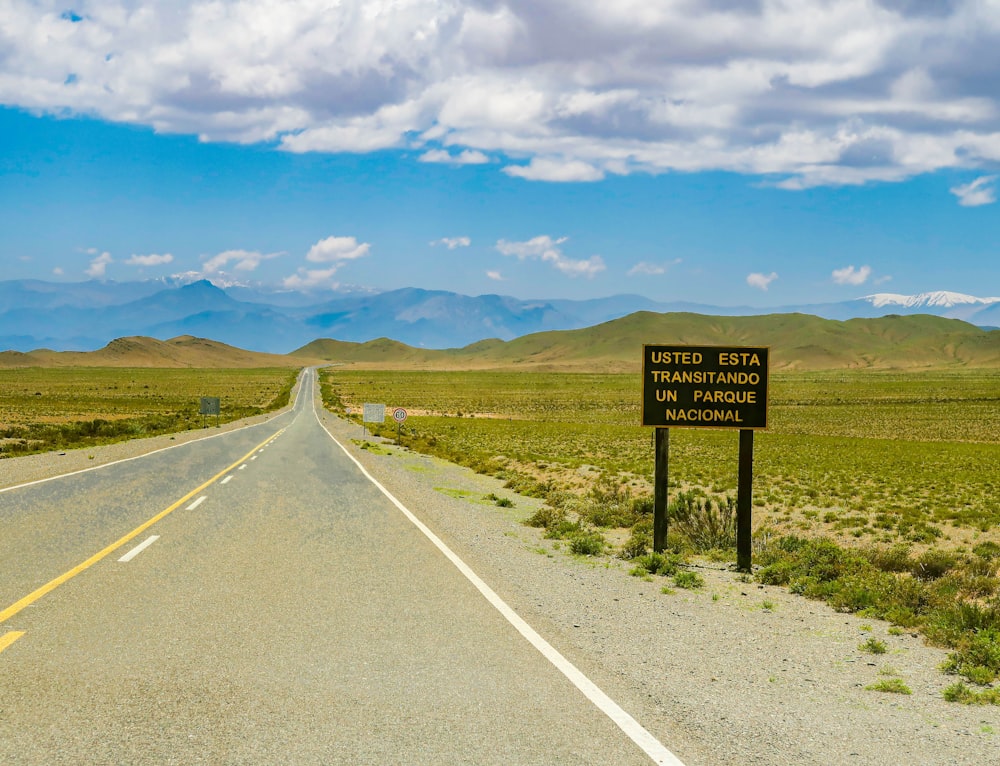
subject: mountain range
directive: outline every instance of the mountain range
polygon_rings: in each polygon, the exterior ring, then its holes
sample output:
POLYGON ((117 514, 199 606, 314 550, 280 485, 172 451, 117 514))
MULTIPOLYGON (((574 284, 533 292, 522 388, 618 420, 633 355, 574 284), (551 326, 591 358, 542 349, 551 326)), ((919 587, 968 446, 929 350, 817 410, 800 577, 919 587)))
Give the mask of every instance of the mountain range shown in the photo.
POLYGON ((926 314, 966 321, 984 328, 1000 328, 1000 298, 981 298, 943 291, 912 296, 883 293, 837 303, 811 304, 772 308, 726 307, 680 302, 659 302, 632 294, 587 300, 524 300, 498 295, 467 296, 449 292, 408 288, 386 292, 338 294, 319 303, 300 293, 270 293, 238 287, 221 288, 205 280, 179 285, 153 281, 123 283, 98 281, 57 283, 34 280, 0 281, 0 349, 24 352, 40 349, 63 351, 91 351, 105 347, 111 340, 125 336, 145 336, 162 339, 189 336, 208 338, 250 351, 284 354, 322 337, 357 343, 388 337, 414 348, 455 349, 487 339, 508 341, 534 333, 590 327, 639 312, 694 314, 725 317, 796 313, 837 320, 895 315, 926 314))

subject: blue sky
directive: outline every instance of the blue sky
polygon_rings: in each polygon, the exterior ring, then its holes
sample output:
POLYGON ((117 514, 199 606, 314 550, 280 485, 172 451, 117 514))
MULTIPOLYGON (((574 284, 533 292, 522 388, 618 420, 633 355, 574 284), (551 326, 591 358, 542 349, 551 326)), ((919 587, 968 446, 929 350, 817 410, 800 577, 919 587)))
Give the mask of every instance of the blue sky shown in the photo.
POLYGON ((158 2, 98 0, 73 4, 9 0, 0 21, 0 279, 199 279, 310 291, 320 299, 333 290, 415 287, 526 298, 589 298, 624 293, 721 305, 782 306, 848 299, 872 293, 948 290, 984 297, 1000 296, 997 196, 1000 154, 1000 7, 986 2, 747 2, 379 0, 325 7, 309 2, 158 2))

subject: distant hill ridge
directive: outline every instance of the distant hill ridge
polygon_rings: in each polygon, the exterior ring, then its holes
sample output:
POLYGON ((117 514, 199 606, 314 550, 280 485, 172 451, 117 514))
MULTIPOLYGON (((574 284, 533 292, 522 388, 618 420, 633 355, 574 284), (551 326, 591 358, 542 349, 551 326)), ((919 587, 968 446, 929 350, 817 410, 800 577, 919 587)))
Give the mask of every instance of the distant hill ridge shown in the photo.
POLYGON ((0 352, 0 367, 137 367, 160 368, 237 368, 292 367, 302 366, 303 359, 248 351, 211 340, 189 336, 180 336, 166 341, 145 337, 125 337, 114 340, 102 349, 91 352, 60 352, 44 349, 26 353, 10 351, 0 352))
POLYGON ((486 339, 461 348, 441 350, 417 348, 385 337, 363 343, 319 338, 288 355, 261 354, 203 338, 181 336, 164 341, 143 337, 123 337, 94 352, 0 352, 0 367, 57 366, 246 368, 250 367, 299 366, 325 362, 388 369, 503 369, 617 372, 639 371, 642 344, 770 346, 772 370, 800 371, 844 369, 903 370, 958 368, 1000 368, 1000 330, 987 331, 962 321, 927 315, 891 316, 873 319, 829 320, 805 314, 782 314, 740 317, 708 316, 690 313, 658 313, 642 311, 585 329, 533 333, 509 341, 486 339))
POLYGON ((385 338, 362 344, 320 339, 301 348, 292 354, 336 362, 390 368, 522 368, 606 371, 637 371, 641 364, 641 346, 647 344, 770 346, 772 369, 781 370, 975 368, 1000 368, 1000 330, 986 331, 966 322, 927 315, 901 316, 840 321, 799 314, 734 317, 705 316, 700 314, 639 312, 586 329, 537 333, 509 341, 485 340, 460 349, 442 350, 417 349, 385 338))

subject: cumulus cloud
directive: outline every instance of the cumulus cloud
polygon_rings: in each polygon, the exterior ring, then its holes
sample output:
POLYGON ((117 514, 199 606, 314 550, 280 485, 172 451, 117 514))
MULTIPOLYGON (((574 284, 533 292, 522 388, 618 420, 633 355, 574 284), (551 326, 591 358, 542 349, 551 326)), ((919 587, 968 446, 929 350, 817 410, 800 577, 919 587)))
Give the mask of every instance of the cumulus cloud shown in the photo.
MULTIPOLYGON (((92 259, 89 266, 85 271, 86 275, 92 278, 101 278, 105 276, 107 267, 113 260, 109 252, 102 252, 92 259)), ((93 254, 98 251, 92 248, 87 250, 88 254, 93 254)))
POLYGON ((486 272, 486 276, 490 279, 494 281, 505 281, 505 279, 502 275, 500 271, 495 270, 491 270, 486 272))
POLYGON ((642 261, 637 263, 627 271, 627 276, 646 276, 644 275, 655 276, 665 274, 670 266, 676 265, 682 262, 682 259, 677 258, 667 264, 659 264, 642 261))
POLYGON ((369 254, 370 243, 358 243, 355 237, 330 236, 317 242, 311 247, 306 256, 306 260, 315 263, 338 263, 363 257, 369 254))
POLYGON ((416 150, 423 161, 467 164, 497 158, 509 175, 535 181, 594 181, 615 173, 716 170, 766 176, 785 188, 895 181, 939 169, 989 167, 1000 159, 1000 97, 994 76, 1000 29, 993 5, 973 0, 927 3, 880 0, 876 2, 642 2, 615 0, 486 3, 479 0, 348 0, 333 4, 302 0, 135 0, 86 3, 86 11, 59 13, 34 0, 6 0, 0 23, 0 103, 29 110, 82 114, 200 136, 204 141, 271 142, 293 152, 369 152, 389 148, 416 150))
POLYGON ((554 160, 546 158, 534 158, 527 166, 513 165, 505 167, 502 171, 508 175, 529 180, 537 180, 559 182, 587 182, 603 180, 605 173, 591 164, 578 160, 554 160))
POLYGON ((836 284, 857 286, 866 282, 872 273, 872 267, 865 265, 857 269, 852 265, 843 268, 834 270, 831 275, 833 280, 836 284))
POLYGON ((321 289, 336 289, 340 284, 333 279, 339 267, 335 266, 327 269, 316 270, 300 268, 297 273, 283 279, 282 284, 285 289, 310 291, 321 289))
POLYGON ((439 149, 432 149, 422 154, 419 158, 420 162, 439 163, 445 163, 459 165, 467 165, 486 164, 490 162, 489 157, 481 151, 473 150, 464 150, 454 155, 445 150, 439 149))
POLYGON ((994 184, 998 176, 983 176, 967 184, 958 186, 950 189, 951 193, 958 197, 960 206, 972 207, 993 204, 996 200, 996 190, 994 184))
POLYGON ((556 269, 569 276, 581 276, 592 277, 606 269, 603 259, 597 254, 586 260, 574 260, 565 256, 560 247, 569 238, 554 239, 547 235, 541 235, 522 242, 512 242, 502 239, 497 242, 496 249, 503 255, 515 257, 519 260, 535 259, 550 263, 556 269))
POLYGON ((134 254, 124 262, 129 265, 146 266, 153 266, 167 264, 171 263, 174 259, 172 254, 167 253, 165 254, 154 254, 142 255, 134 254))
POLYGON ((778 273, 772 272, 766 275, 762 273, 751 273, 746 277, 746 281, 749 286, 759 289, 763 291, 767 291, 771 283, 777 279, 778 279, 778 273))
POLYGON ((282 284, 287 289, 311 291, 322 289, 336 289, 340 285, 335 279, 336 273, 348 262, 368 255, 371 247, 369 243, 359 242, 353 236, 330 236, 316 242, 306 254, 306 260, 311 263, 326 265, 326 268, 313 269, 301 266, 295 273, 283 279, 282 284))
POLYGON ((256 251, 250 251, 239 249, 234 249, 221 252, 205 261, 203 265, 203 275, 207 276, 224 273, 227 266, 232 263, 232 268, 238 271, 247 272, 255 271, 263 261, 280 257, 285 254, 280 252, 267 254, 256 251))
POLYGON ((461 236, 459 237, 446 237, 433 241, 429 243, 431 246, 442 245, 446 246, 450 251, 460 247, 467 247, 471 245, 471 239, 466 236, 461 236))

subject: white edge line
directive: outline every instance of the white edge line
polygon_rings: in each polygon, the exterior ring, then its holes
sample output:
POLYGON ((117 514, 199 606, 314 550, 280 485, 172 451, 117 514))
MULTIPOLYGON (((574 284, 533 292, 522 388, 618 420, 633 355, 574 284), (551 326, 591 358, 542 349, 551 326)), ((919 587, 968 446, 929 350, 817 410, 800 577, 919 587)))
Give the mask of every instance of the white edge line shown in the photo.
MULTIPOLYGON (((140 459, 169 450, 186 446, 209 439, 216 438, 248 429, 271 424, 274 418, 294 411, 301 390, 301 386, 295 402, 284 410, 275 413, 262 423, 251 424, 220 433, 213 434, 181 443, 157 449, 144 454, 118 460, 107 463, 12 486, 0 488, 0 494, 10 491, 77 475, 140 459)), ((176 433, 187 433, 190 431, 182 431, 176 433)))
POLYGON ((540 635, 487 585, 479 576, 369 472, 324 425, 314 407, 314 415, 321 426, 368 480, 372 482, 407 519, 423 533, 507 621, 599 709, 606 715, 638 746, 656 763, 666 766, 685 766, 676 756, 540 635))
POLYGON ((185 510, 194 510, 206 500, 208 496, 202 495, 190 504, 185 510))
POLYGON ((120 558, 117 560, 121 563, 126 563, 130 561, 140 553, 159 539, 159 535, 152 535, 120 558))

